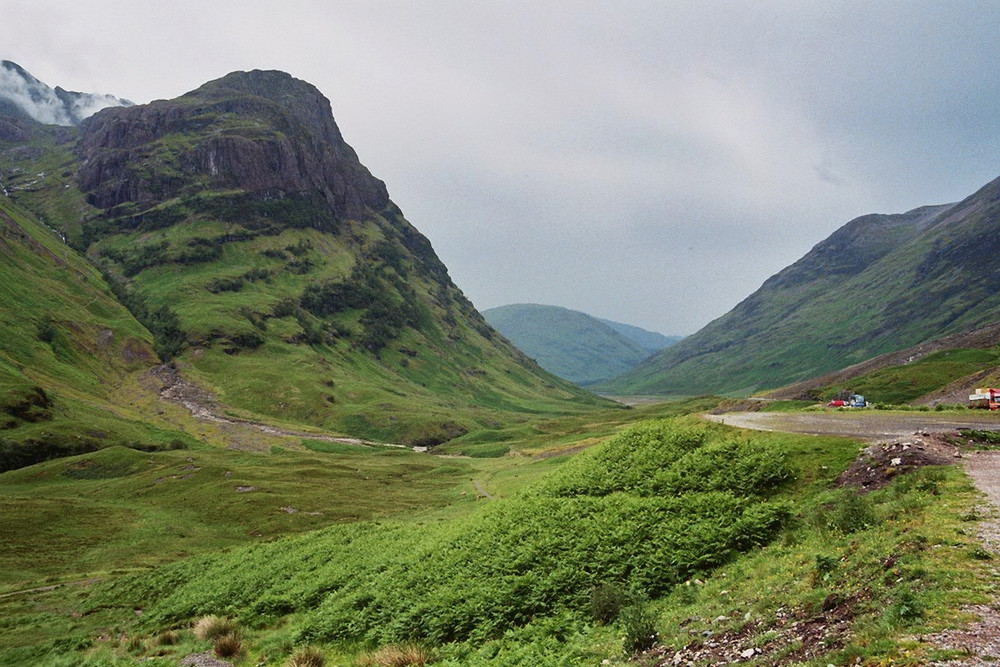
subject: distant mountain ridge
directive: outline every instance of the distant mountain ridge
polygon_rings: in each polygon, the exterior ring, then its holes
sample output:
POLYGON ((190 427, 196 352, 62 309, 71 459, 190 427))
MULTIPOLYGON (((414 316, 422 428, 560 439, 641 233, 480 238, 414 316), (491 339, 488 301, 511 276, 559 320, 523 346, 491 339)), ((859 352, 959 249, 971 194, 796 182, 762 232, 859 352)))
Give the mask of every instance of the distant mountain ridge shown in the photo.
POLYGON ((650 354, 675 344, 685 337, 676 335, 667 336, 658 332, 649 331, 637 326, 600 318, 595 318, 649 351, 650 354))
POLYGON ((654 351, 671 344, 671 338, 630 325, 600 319, 581 312, 560 307, 535 304, 514 304, 482 311, 487 322, 548 371, 582 386, 592 385, 614 377, 633 367, 654 351))
POLYGON ((922 207, 903 214, 863 216, 849 222, 792 265, 768 279, 754 294, 692 336, 648 359, 634 370, 600 387, 601 391, 644 394, 748 393, 803 380, 946 335, 963 332, 1000 320, 1000 182, 998 178, 957 204, 922 207))

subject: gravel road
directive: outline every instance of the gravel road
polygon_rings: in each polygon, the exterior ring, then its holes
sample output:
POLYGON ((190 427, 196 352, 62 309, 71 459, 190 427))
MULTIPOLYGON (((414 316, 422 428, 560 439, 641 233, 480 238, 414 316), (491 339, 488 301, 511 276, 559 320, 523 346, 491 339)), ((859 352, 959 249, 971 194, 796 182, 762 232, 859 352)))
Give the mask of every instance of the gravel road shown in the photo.
POLYGON ((710 420, 737 427, 758 430, 824 435, 840 435, 874 442, 911 435, 917 432, 939 433, 955 431, 960 428, 988 430, 1000 430, 1000 414, 985 412, 971 412, 967 415, 956 415, 952 413, 919 412, 907 413, 883 412, 871 410, 801 413, 777 412, 741 412, 705 416, 710 420))

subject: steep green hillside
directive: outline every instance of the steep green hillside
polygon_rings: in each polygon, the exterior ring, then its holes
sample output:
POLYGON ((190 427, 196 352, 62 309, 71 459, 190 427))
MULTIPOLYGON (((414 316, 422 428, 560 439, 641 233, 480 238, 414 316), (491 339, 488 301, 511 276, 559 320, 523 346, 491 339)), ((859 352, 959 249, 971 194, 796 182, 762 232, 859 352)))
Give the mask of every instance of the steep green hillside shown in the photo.
POLYGON ((114 297, 99 273, 49 230, 12 203, 9 198, 0 196, 0 405, 0 471, 29 464, 55 456, 91 451, 120 443, 149 449, 187 446, 193 440, 182 433, 156 425, 156 419, 141 413, 128 404, 147 392, 140 383, 143 372, 156 362, 150 335, 114 297))
POLYGON ((475 429, 525 419, 525 415, 584 411, 606 403, 547 373, 493 332, 456 286, 424 236, 411 226, 340 135, 326 99, 314 87, 278 71, 229 74, 175 100, 134 107, 107 109, 84 121, 78 129, 27 125, 27 138, 12 136, 0 145, 0 171, 8 194, 61 232, 100 269, 117 296, 154 335, 156 351, 236 413, 264 416, 277 422, 307 424, 351 435, 410 444, 434 445, 475 429))
MULTIPOLYGON (((935 352, 910 364, 889 367, 852 379, 850 385, 852 391, 865 395, 868 400, 886 404, 906 404, 968 376, 997 369, 1000 364, 1000 348, 995 347, 990 349, 951 349, 935 352)), ((831 386, 819 393, 832 398, 839 387, 831 386)), ((956 402, 964 406, 967 402, 963 395, 961 400, 956 402)), ((972 391, 965 391, 961 394, 968 394, 972 391)))
POLYGON ((959 204, 918 209, 902 215, 866 215, 847 224, 797 262, 766 281, 760 289, 721 318, 600 389, 625 393, 689 394, 715 391, 739 395, 816 376, 889 352, 1000 320, 1000 275, 995 268, 1000 228, 1000 180, 992 182, 959 204))
POLYGON ((591 385, 616 376, 634 367, 652 352, 646 347, 658 334, 651 333, 640 343, 634 337, 643 330, 633 327, 630 335, 619 330, 628 326, 605 322, 584 313, 559 307, 534 304, 513 304, 483 311, 483 315, 487 322, 548 371, 583 386, 591 385))

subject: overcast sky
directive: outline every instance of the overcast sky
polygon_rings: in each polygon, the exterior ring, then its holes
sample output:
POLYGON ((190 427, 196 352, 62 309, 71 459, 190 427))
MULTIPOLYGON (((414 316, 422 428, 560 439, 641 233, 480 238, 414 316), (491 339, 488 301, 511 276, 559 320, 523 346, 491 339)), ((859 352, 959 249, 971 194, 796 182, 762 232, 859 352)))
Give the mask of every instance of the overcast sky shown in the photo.
POLYGON ((964 198, 1000 173, 1000 1, 742 1, 610 0, 606 2, 429 0, 413 1, 108 0, 104 1, 0 0, 0 58, 13 60, 52 87, 117 95, 140 103, 174 97, 234 70, 279 69, 315 84, 329 99, 343 135, 415 226, 428 236, 456 282, 481 310, 518 301, 560 305, 670 334, 689 334, 724 313, 851 218, 871 212, 890 213, 964 198))

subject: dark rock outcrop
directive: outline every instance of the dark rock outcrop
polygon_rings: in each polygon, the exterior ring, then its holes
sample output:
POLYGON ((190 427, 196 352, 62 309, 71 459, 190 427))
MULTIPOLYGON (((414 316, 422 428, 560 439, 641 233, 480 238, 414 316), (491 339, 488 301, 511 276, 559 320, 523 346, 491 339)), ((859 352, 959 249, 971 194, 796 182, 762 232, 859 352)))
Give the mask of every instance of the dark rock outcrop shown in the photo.
POLYGON ((367 210, 381 211, 390 203, 384 183, 371 175, 344 140, 334 120, 329 102, 315 87, 280 71, 254 71, 229 74, 177 99, 128 108, 106 109, 81 123, 79 183, 93 205, 108 210, 130 201, 140 211, 177 196, 192 195, 206 188, 220 190, 236 189, 259 194, 264 199, 280 199, 292 194, 319 194, 338 220, 357 218, 367 210))

